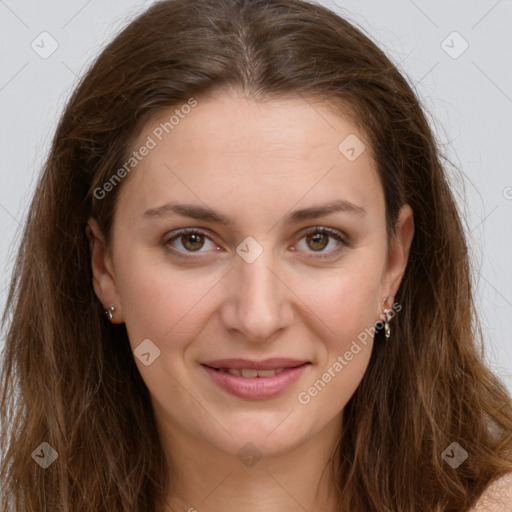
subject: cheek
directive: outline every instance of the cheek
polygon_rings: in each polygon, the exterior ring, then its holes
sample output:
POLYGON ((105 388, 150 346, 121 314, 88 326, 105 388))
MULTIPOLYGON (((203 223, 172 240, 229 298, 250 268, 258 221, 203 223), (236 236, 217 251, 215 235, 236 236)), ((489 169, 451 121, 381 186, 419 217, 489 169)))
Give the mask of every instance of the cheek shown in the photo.
POLYGON ((381 275, 381 262, 364 256, 373 253, 378 255, 378 251, 366 251, 366 254, 360 254, 346 262, 344 266, 335 272, 318 273, 315 279, 310 278, 301 280, 300 295, 307 298, 306 304, 315 314, 316 331, 321 342, 318 348, 318 366, 310 398, 321 392, 322 397, 316 401, 322 403, 328 402, 341 409, 350 398, 360 382, 367 368, 372 352, 374 330, 379 314, 381 275))
POLYGON ((319 318, 318 324, 324 325, 322 340, 322 345, 317 352, 320 356, 317 369, 305 388, 301 389, 297 397, 299 404, 313 417, 318 428, 335 417, 343 409, 358 387, 367 369, 372 351, 374 330, 377 319, 375 305, 379 300, 379 274, 369 272, 363 275, 358 273, 327 277, 317 282, 318 286, 310 290, 308 300, 311 307, 319 318))
POLYGON ((329 338, 334 345, 342 343, 350 336, 355 336, 367 327, 374 325, 380 312, 377 308, 381 300, 379 293, 381 287, 379 265, 377 263, 365 267, 361 265, 344 266, 341 270, 318 272, 313 276, 297 279, 297 286, 294 290, 302 299, 304 303, 316 316, 319 322, 323 323, 326 331, 330 334, 329 338))
POLYGON ((194 269, 179 269, 173 268, 160 260, 156 263, 141 252, 125 253, 124 257, 119 259, 119 263, 116 267, 116 274, 123 315, 131 345, 135 348, 141 341, 147 338, 152 339, 159 347, 169 349, 178 349, 180 339, 194 339, 196 329, 200 328, 201 303, 222 276, 222 274, 194 269))
POLYGON ((371 343, 364 345, 356 340, 355 343, 349 343, 345 350, 336 350, 330 353, 327 363, 317 372, 312 380, 297 394, 298 410, 314 419, 315 430, 320 430, 325 424, 333 419, 342 411, 357 389, 367 369, 371 354, 371 343), (346 357, 350 354, 350 360, 346 357))
POLYGON ((364 373, 371 354, 374 329, 376 323, 375 304, 379 286, 374 282, 353 278, 341 279, 336 288, 335 281, 331 283, 332 288, 330 293, 326 295, 321 311, 321 318, 330 329, 330 335, 323 339, 325 358, 320 364, 327 373, 324 380, 336 382, 332 387, 337 387, 336 383, 343 388, 344 392, 351 393, 352 383, 358 383, 364 373))

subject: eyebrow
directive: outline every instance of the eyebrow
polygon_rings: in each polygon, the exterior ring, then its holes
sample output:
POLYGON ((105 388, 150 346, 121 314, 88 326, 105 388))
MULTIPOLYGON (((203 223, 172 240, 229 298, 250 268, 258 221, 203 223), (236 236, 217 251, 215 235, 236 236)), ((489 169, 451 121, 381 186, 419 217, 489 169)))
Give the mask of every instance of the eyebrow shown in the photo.
MULTIPOLYGON (((170 214, 175 214, 203 221, 222 223, 229 228, 233 228, 234 224, 233 220, 221 213, 212 209, 198 205, 170 202, 162 206, 148 209, 142 213, 143 219, 148 219, 168 216, 170 214)), ((314 206, 307 208, 296 210, 284 217, 285 223, 297 223, 305 220, 323 217, 338 212, 345 212, 360 215, 366 215, 366 210, 360 206, 345 200, 338 200, 319 206, 314 206)))

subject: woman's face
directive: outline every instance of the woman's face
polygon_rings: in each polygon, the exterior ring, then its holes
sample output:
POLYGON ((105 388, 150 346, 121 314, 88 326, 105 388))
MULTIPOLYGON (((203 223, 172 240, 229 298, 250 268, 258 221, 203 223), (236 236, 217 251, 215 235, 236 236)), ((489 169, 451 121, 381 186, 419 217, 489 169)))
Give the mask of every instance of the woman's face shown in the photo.
MULTIPOLYGON (((402 208, 399 227, 388 252, 383 191, 363 133, 324 105, 293 98, 262 104, 226 93, 214 97, 199 99, 193 108, 173 108, 146 125, 133 149, 139 155, 137 164, 120 188, 114 221, 112 255, 108 256, 101 241, 93 245, 94 288, 105 307, 115 305, 114 323, 125 322, 137 366, 150 392, 157 422, 169 430, 234 454, 250 442, 263 454, 282 453, 340 426, 343 408, 356 390, 368 366, 373 342, 370 329, 380 320, 385 296, 390 308, 406 264, 413 229, 411 210, 402 208), (178 110, 172 129, 161 127, 178 110), (231 374, 217 368, 231 368, 231 374), (265 370, 255 376, 257 367, 265 370)), ((93 218, 90 227, 101 237, 93 218)))

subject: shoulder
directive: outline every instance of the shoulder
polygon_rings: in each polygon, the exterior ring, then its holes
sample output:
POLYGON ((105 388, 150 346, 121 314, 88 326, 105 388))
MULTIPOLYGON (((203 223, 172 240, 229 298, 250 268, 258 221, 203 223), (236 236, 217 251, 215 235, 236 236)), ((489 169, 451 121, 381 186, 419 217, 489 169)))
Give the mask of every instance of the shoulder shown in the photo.
POLYGON ((486 489, 470 512, 508 512, 512 511, 512 473, 509 473, 494 482, 486 489))

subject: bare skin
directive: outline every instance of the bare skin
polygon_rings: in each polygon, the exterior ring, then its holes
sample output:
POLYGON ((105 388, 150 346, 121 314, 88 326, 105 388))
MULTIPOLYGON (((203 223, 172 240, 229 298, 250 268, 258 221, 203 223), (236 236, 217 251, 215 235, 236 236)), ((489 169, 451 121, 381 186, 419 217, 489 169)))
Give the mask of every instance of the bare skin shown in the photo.
MULTIPOLYGON (((149 366, 134 358, 149 390, 163 448, 175 479, 175 490, 157 512, 196 510, 200 512, 267 510, 271 512, 336 511, 337 494, 328 464, 341 434, 344 407, 357 388, 367 368, 373 344, 372 337, 336 372, 332 365, 350 349, 360 333, 380 321, 384 307, 391 308, 407 263, 414 227, 412 209, 404 204, 388 252, 383 191, 368 149, 352 161, 337 147, 351 133, 369 145, 364 134, 326 105, 312 105, 298 97, 261 104, 227 92, 203 99, 138 165, 121 185, 113 227, 113 245, 108 252, 95 219, 90 218, 94 289, 105 308, 115 305, 113 323, 125 322, 133 351, 148 338, 161 352, 149 366), (244 358, 259 361, 274 357, 293 358, 309 363, 297 381, 278 395, 263 399, 240 398, 218 387, 201 363, 220 358, 244 358), (144 216, 145 210, 157 208, 171 201, 196 205, 218 211, 233 221, 231 227, 212 220, 199 220, 170 213, 144 216), (293 211, 326 204, 338 199, 358 207, 292 223, 285 218, 293 211), (254 252, 259 245, 263 252, 250 264, 236 250, 250 236, 258 245, 243 246, 254 252), (311 239, 305 230, 326 227, 340 234, 344 242, 321 232, 311 239), (307 392, 327 372, 332 378, 317 394, 307 392), (197 235, 174 236, 181 228, 198 228, 197 235)), ((140 147, 157 124, 171 115, 167 112, 147 125, 135 147, 140 147)))

